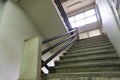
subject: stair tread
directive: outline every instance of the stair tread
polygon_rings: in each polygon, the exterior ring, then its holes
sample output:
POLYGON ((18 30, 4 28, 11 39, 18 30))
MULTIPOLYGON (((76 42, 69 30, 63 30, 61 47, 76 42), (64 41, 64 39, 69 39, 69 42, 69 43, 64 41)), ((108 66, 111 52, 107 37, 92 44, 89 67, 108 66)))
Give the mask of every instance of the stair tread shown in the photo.
POLYGON ((71 53, 65 53, 66 55, 61 57, 64 57, 62 58, 73 57, 81 56, 88 55, 93 55, 98 54, 96 55, 101 54, 105 53, 103 54, 107 53, 106 54, 115 52, 115 50, 113 49, 106 49, 108 50, 104 49, 103 50, 91 51, 87 52, 83 52, 71 53))
POLYGON ((80 42, 85 41, 83 42, 87 41, 98 40, 102 39, 100 40, 105 40, 103 39, 108 40, 108 37, 107 36, 99 35, 101 36, 97 36, 88 38, 78 40, 78 42, 80 42))
POLYGON ((69 49, 71 52, 71 50, 82 49, 92 47, 102 46, 107 45, 113 45, 110 43, 101 43, 99 44, 93 45, 81 46, 74 47, 69 49))
POLYGON ((70 68, 70 67, 74 68, 78 68, 82 67, 80 68, 85 67, 90 67, 103 66, 115 66, 120 65, 120 61, 108 61, 106 62, 95 62, 89 63, 79 64, 67 65, 57 66, 53 67, 57 69, 62 68, 70 68))
POLYGON ((89 60, 77 61, 73 61, 69 62, 71 61, 61 62, 56 63, 58 62, 55 63, 56 66, 67 65, 80 64, 88 63, 99 62, 103 62, 112 61, 116 61, 120 60, 120 59, 116 58, 113 58, 109 59, 101 59, 93 60, 89 60))
POLYGON ((51 73, 46 76, 51 77, 64 77, 62 76, 69 77, 74 77, 72 76, 76 77, 80 76, 79 77, 85 76, 86 77, 120 77, 120 71, 116 71, 114 72, 81 72, 77 73, 79 72, 75 73, 51 73))
POLYGON ((112 43, 108 40, 103 40, 105 41, 94 42, 86 43, 78 42, 80 43, 76 42, 76 45, 74 45, 70 48, 79 47, 88 46, 94 44, 94 45, 107 43, 112 43))
POLYGON ((86 60, 84 61, 91 60, 95 60, 106 59, 115 58, 119 58, 118 55, 114 54, 102 54, 104 55, 99 56, 101 55, 90 56, 84 57, 81 56, 77 58, 76 57, 71 59, 64 59, 58 62, 69 62, 78 61, 82 61, 86 60))
POLYGON ((80 49, 80 47, 78 50, 68 51, 68 53, 79 52, 89 51, 94 50, 102 49, 106 48, 104 49, 109 48, 113 48, 113 46, 112 45, 108 45, 106 46, 101 46, 88 48, 84 49, 80 49))
MULTIPOLYGON (((50 75, 49 73, 46 77, 48 78, 45 80, 70 80, 84 80, 79 77, 116 77, 118 78, 114 80, 120 80, 120 67, 119 69, 120 64, 120 60, 119 56, 116 52, 112 44, 109 40, 107 36, 105 35, 99 35, 101 36, 96 36, 94 37, 81 40, 79 40, 71 46, 71 48, 64 54, 65 55, 61 57, 60 56, 61 60, 55 63, 57 64, 58 62, 58 65, 49 68, 50 75)), ((95 80, 97 79, 93 79, 91 78, 91 80, 95 80)), ((88 79, 87 79, 86 80, 90 80, 88 79)), ((102 80, 101 78, 100 80, 102 80)))

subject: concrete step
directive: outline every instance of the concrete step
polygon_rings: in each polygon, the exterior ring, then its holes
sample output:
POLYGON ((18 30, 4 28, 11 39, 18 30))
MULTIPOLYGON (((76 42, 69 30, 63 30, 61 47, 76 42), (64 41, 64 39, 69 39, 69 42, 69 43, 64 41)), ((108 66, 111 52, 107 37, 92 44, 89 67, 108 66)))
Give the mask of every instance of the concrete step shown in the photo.
POLYGON ((58 64, 54 67, 50 67, 49 70, 50 74, 43 76, 42 80, 120 80, 120 59, 114 48, 109 40, 106 35, 101 35, 99 36, 90 38, 81 40, 78 40, 64 55, 65 56, 60 57, 61 60, 59 62, 55 62, 58 64))
POLYGON ((96 44, 85 46, 80 46, 72 48, 71 48, 67 51, 72 51, 80 49, 84 49, 88 48, 97 47, 99 46, 100 47, 108 45, 109 46, 110 45, 111 46, 113 44, 109 43, 98 43, 100 44, 96 44))
POLYGON ((96 55, 107 54, 111 53, 115 53, 116 54, 114 49, 101 49, 103 50, 98 50, 86 52, 82 52, 72 53, 65 53, 65 55, 61 57, 59 58, 61 59, 70 58, 82 56, 96 55))
POLYGON ((102 49, 100 50, 105 49, 109 49, 114 47, 111 45, 106 45, 104 46, 100 46, 88 48, 75 50, 72 51, 68 51, 68 53, 73 53, 82 52, 86 52, 91 51, 98 50, 102 49))
POLYGON ((120 61, 109 61, 105 62, 101 62, 89 63, 81 64, 67 65, 60 66, 50 67, 49 70, 50 73, 66 73, 81 72, 98 72, 111 71, 109 72, 116 71, 120 71, 120 66, 119 68, 120 64, 120 61))
POLYGON ((117 55, 113 53, 110 54, 97 55, 83 56, 85 57, 81 56, 77 57, 69 58, 66 59, 66 58, 62 60, 61 60, 58 62, 60 66, 61 65, 65 65, 63 64, 67 65, 68 64, 80 63, 84 62, 82 63, 88 62, 86 63, 91 62, 105 61, 109 61, 110 59, 110 61, 115 60, 119 60, 119 59, 118 55, 117 55))
POLYGON ((43 80, 120 80, 119 77, 75 77, 71 78, 67 77, 62 77, 64 78, 54 78, 42 79, 43 80))
MULTIPOLYGON (((83 71, 85 71, 87 67, 88 68, 88 70, 91 70, 91 69, 89 69, 89 68, 92 68, 96 70, 97 69, 97 66, 99 70, 101 71, 100 69, 103 69, 104 70, 104 66, 106 69, 105 70, 107 70, 107 68, 109 69, 111 66, 113 69, 116 69, 115 67, 117 67, 117 69, 120 69, 119 66, 120 66, 120 61, 92 62, 92 63, 84 63, 84 64, 62 65, 62 66, 56 66, 54 67, 55 70, 60 70, 61 71, 60 69, 64 69, 68 71, 67 69, 68 69, 71 71, 72 70, 75 71, 76 69, 82 69, 83 71), (85 68, 85 70, 83 70, 83 68, 85 68), (106 68, 106 67, 108 67, 106 68)), ((112 70, 112 69, 111 69, 112 70)), ((97 70, 98 71, 98 70, 97 70)))
POLYGON ((89 43, 93 42, 97 42, 107 40, 109 40, 108 37, 101 37, 97 36, 99 37, 95 37, 83 39, 79 40, 74 44, 75 46, 79 43, 88 43, 91 42, 89 43))
POLYGON ((117 56, 116 58, 104 59, 91 60, 78 61, 73 61, 69 62, 65 61, 67 62, 55 62, 55 66, 63 65, 67 65, 80 64, 90 63, 99 62, 105 62, 112 61, 116 61, 120 60, 117 56))
POLYGON ((120 80, 120 72, 119 71, 113 72, 108 72, 110 71, 106 72, 87 72, 73 73, 51 73, 47 75, 46 75, 48 79, 49 80, 104 80, 105 77, 105 80, 120 80), (94 78, 92 79, 83 79, 87 77, 88 78, 94 78), (103 78, 101 79, 95 79, 97 78, 103 78), (76 78, 78 79, 75 79, 76 78), (106 79, 107 78, 109 79, 106 79))
POLYGON ((105 72, 109 71, 113 72, 111 71, 120 71, 120 70, 119 66, 105 66, 103 67, 96 67, 82 68, 68 68, 64 69, 66 68, 62 69, 55 69, 54 72, 52 71, 49 72, 53 73, 51 72, 56 73, 71 73, 75 72, 73 73, 78 72, 103 72, 107 71, 105 72))
POLYGON ((75 44, 77 45, 73 45, 71 48, 77 47, 84 46, 94 45, 104 43, 110 43, 110 41, 108 40, 103 40, 105 41, 101 41, 95 42, 97 41, 91 42, 82 43, 78 42, 80 43, 76 42, 75 44))
POLYGON ((98 35, 100 36, 88 37, 90 38, 81 39, 78 41, 82 41, 91 40, 96 40, 97 39, 98 40, 106 38, 108 39, 109 38, 105 35, 98 35))

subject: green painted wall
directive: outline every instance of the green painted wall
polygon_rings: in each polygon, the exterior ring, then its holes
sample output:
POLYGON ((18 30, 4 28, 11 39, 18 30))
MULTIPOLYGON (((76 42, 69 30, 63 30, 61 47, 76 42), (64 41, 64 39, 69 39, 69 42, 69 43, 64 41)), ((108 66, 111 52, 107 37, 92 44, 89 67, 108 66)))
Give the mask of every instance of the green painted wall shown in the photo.
POLYGON ((39 34, 38 33, 37 29, 35 29, 35 27, 29 18, 21 8, 14 3, 9 0, 7 0, 9 1, 5 3, 4 8, 2 12, 2 15, 0 23, 0 80, 17 80, 19 76, 20 63, 21 59, 21 55, 23 51, 23 46, 24 40, 35 36, 39 34))
POLYGON ((109 4, 108 4, 107 0, 96 0, 96 2, 98 6, 100 12, 103 25, 103 27, 106 33, 113 44, 118 53, 120 54, 120 31, 119 26, 116 21, 114 14, 112 11, 112 9, 111 9, 109 4))
POLYGON ((41 65, 41 53, 42 49, 41 51, 42 47, 41 49, 42 45, 42 42, 40 37, 38 36, 32 38, 31 39, 25 40, 24 45, 24 50, 23 51, 21 63, 20 72, 19 80, 41 80, 41 67, 40 69, 41 65))

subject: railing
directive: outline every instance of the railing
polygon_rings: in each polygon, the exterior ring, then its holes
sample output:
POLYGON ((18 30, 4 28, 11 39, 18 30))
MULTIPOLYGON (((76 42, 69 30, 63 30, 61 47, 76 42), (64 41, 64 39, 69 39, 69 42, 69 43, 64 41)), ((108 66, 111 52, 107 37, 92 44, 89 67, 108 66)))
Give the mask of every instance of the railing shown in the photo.
POLYGON ((68 37, 56 43, 50 47, 42 51, 42 55, 47 54, 47 52, 51 51, 52 50, 56 47, 61 45, 62 44, 64 43, 66 44, 62 47, 51 56, 47 59, 44 61, 42 59, 42 64, 41 68, 44 67, 46 67, 48 69, 47 63, 48 63, 58 55, 70 45, 78 39, 78 33, 77 29, 75 29, 67 32, 53 37, 43 41, 43 44, 45 44, 52 41, 62 37, 66 36, 68 37), (64 42, 68 42, 66 43, 64 42))

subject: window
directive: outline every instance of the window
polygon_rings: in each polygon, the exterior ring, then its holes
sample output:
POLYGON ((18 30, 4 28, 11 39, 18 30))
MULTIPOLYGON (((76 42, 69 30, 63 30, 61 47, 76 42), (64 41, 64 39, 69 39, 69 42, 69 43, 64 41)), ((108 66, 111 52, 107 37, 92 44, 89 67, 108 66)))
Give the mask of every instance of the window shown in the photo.
POLYGON ((82 26, 88 24, 92 23, 97 21, 96 12, 95 14, 95 9, 90 9, 92 10, 89 10, 83 13, 78 14, 69 18, 68 18, 70 23, 72 27, 73 28, 82 26))
POLYGON ((91 37, 97 36, 101 35, 101 33, 100 29, 97 29, 89 31, 83 33, 79 33, 79 38, 82 39, 88 38, 91 37))
POLYGON ((85 33, 80 33, 79 36, 80 39, 84 39, 89 37, 87 32, 83 32, 85 33))

